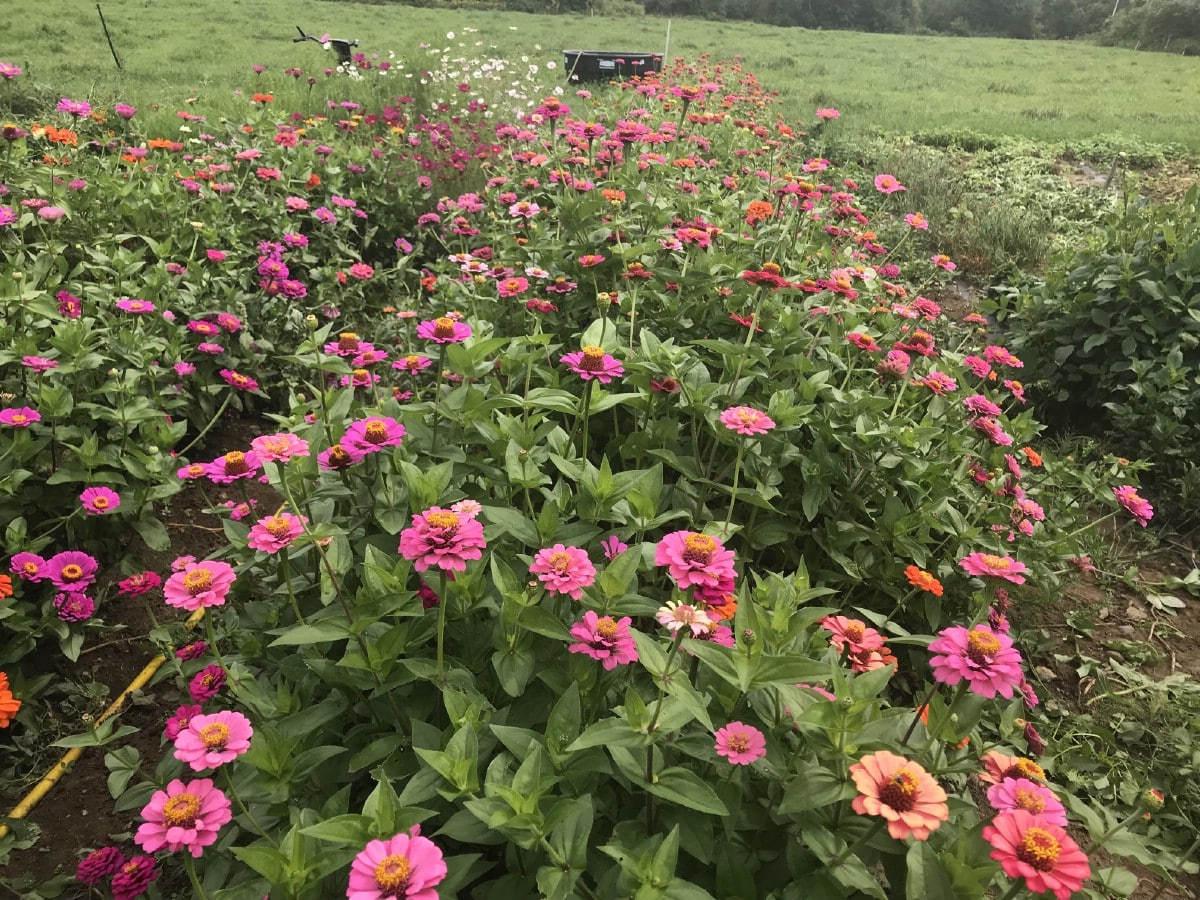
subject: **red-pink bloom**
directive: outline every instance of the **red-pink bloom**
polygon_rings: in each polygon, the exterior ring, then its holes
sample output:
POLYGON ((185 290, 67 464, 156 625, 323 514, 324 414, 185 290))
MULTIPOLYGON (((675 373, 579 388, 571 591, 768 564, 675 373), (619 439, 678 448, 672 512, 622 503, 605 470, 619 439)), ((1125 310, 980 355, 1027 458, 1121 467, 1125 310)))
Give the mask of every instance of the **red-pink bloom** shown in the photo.
POLYGON ((1034 893, 1053 892, 1058 900, 1068 900, 1092 874, 1087 857, 1061 827, 1043 818, 1019 809, 997 815, 983 830, 982 835, 993 847, 991 857, 998 862, 1010 878, 1024 877, 1026 889, 1034 893))
POLYGON ((350 276, 358 280, 369 280, 375 273, 374 268, 368 264, 359 262, 351 265, 348 271, 350 276))
POLYGON ((352 423, 340 442, 342 447, 360 459, 368 454, 380 452, 386 447, 400 446, 406 433, 405 427, 391 417, 383 416, 375 416, 352 423))
POLYGON ((144 822, 138 829, 134 841, 148 853, 154 853, 161 849, 171 852, 186 850, 196 859, 203 855, 203 849, 216 841, 220 828, 233 819, 229 799, 207 779, 185 782, 177 778, 170 782, 165 791, 156 791, 141 813, 144 822))
POLYGON ((1023 368, 1025 363, 1004 347, 997 345, 990 345, 984 349, 984 356, 987 361, 994 365, 998 365, 1013 368, 1023 368))
POLYGON ((958 389, 958 383, 952 377, 934 369, 923 378, 914 379, 914 383, 927 388, 939 396, 944 396, 958 389))
POLYGON ((732 765, 748 765, 766 755, 766 746, 765 737, 759 729, 736 720, 716 731, 714 748, 719 756, 725 757, 732 765))
POLYGON ((585 268, 588 268, 596 266, 604 262, 606 258, 605 256, 597 254, 587 254, 579 257, 578 261, 581 266, 585 268))
POLYGON ((163 583, 161 577, 152 571, 143 571, 120 581, 118 585, 118 593, 123 596, 136 597, 144 594, 158 587, 163 583))
POLYGON ((251 527, 247 537, 247 544, 250 548, 272 554, 276 553, 289 545, 304 532, 304 527, 308 520, 304 517, 296 517, 284 511, 273 516, 262 518, 251 527))
POLYGON ((1011 446, 1014 442, 1013 437, 1006 433, 992 417, 977 417, 969 421, 970 426, 984 435, 993 444, 997 446, 1011 446))
POLYGON ((943 630, 929 646, 930 652, 936 654, 929 660, 935 680, 946 685, 955 685, 964 680, 971 691, 987 698, 994 698, 998 693, 1007 699, 1011 698, 1024 679, 1021 667, 1021 656, 1008 635, 994 632, 989 626, 980 624, 969 630, 961 626, 953 626, 943 630))
POLYGON ((846 340, 860 349, 870 353, 879 352, 881 348, 874 338, 867 333, 854 331, 846 334, 846 340))
POLYGON ((465 571, 467 561, 480 559, 485 543, 482 524, 474 518, 463 516, 436 506, 419 514, 414 514, 412 526, 402 531, 398 550, 404 558, 414 561, 414 567, 419 573, 435 566, 444 571, 465 571))
POLYGON ((258 384, 254 379, 230 369, 222 369, 219 373, 222 379, 226 381, 231 386, 240 390, 254 391, 258 389, 258 384))
POLYGON ((957 267, 955 263, 947 256, 942 254, 937 254, 932 256, 930 261, 935 266, 943 269, 947 271, 955 271, 957 267))
POLYGON ((169 578, 163 588, 166 605, 193 611, 201 608, 223 605, 236 576, 231 566, 223 561, 207 560, 197 563, 187 563, 182 571, 178 571, 169 578))
POLYGON ((582 350, 563 355, 559 361, 586 381, 596 378, 601 384, 608 384, 612 379, 624 375, 624 369, 621 363, 598 346, 586 346, 582 350))
POLYGON ((185 729, 181 730, 174 740, 174 757, 198 772, 208 768, 215 768, 236 758, 249 749, 253 731, 249 720, 242 713, 234 711, 223 711, 208 715, 196 715, 190 718, 185 729))
POLYGON ((441 344, 462 342, 471 336, 473 332, 469 325, 455 320, 449 317, 442 317, 421 322, 417 327, 416 332, 418 337, 441 344))
POLYGON ((116 492, 107 487, 91 487, 85 489, 80 496, 80 500, 86 513, 90 515, 102 515, 112 511, 119 507, 121 502, 120 497, 116 492))
MULTIPOLYGON (((261 461, 256 451, 243 452, 239 451, 231 451, 205 465, 205 476, 214 483, 232 483, 236 480, 257 477, 261 468, 261 461)), ((187 471, 191 472, 191 466, 187 471)))
POLYGON ((500 297, 511 297, 518 296, 526 292, 529 288, 529 280, 521 276, 508 277, 497 282, 497 289, 500 297))
POLYGON ((576 601, 581 599, 583 589, 593 584, 596 577, 596 570, 588 557, 587 552, 581 548, 564 546, 560 543, 537 552, 529 571, 538 577, 549 593, 556 594, 566 594, 576 601))
POLYGON ((298 457, 306 457, 310 455, 310 449, 308 443, 296 435, 286 432, 269 435, 265 435, 254 438, 251 443, 252 450, 257 453, 260 460, 264 462, 270 461, 283 463, 298 457))
POLYGON ((923 841, 949 817, 946 793, 920 764, 887 751, 879 751, 861 758, 859 762, 850 766, 849 771, 860 794, 851 803, 855 813, 880 816, 887 820, 889 833, 894 839, 902 840, 908 837, 923 841))
POLYGON ((194 676, 189 685, 189 693, 192 700, 197 703, 204 703, 218 695, 226 680, 226 672, 221 666, 213 665, 203 669, 194 676))
POLYGON ((98 567, 97 559, 82 551, 63 551, 48 559, 42 577, 49 578, 59 590, 67 592, 83 592, 94 582, 98 567))
POLYGON ((601 662, 604 670, 611 670, 617 666, 638 661, 638 655, 635 642, 629 630, 631 619, 627 616, 615 621, 611 616, 598 616, 596 612, 588 610, 582 620, 572 625, 569 633, 577 641, 568 647, 569 652, 585 654, 601 662))
POLYGON ((1000 407, 981 394, 974 394, 963 399, 963 404, 971 413, 981 416, 993 417, 1001 415, 1002 411, 1000 407))
POLYGON ((76 873, 76 880, 88 885, 95 885, 105 878, 117 873, 126 863, 125 857, 116 846, 106 846, 91 852, 78 863, 76 873))
POLYGON ((420 826, 414 826, 406 832, 398 834, 386 841, 371 840, 355 858, 351 866, 346 897, 350 900, 439 900, 436 886, 446 877, 448 870, 441 851, 432 841, 420 835, 420 826))
POLYGON ((1010 557, 1003 557, 977 552, 968 555, 959 561, 959 565, 970 575, 981 577, 994 577, 1001 578, 1016 584, 1022 584, 1026 580, 1023 575, 1027 570, 1024 564, 1010 557))
POLYGON ((195 704, 191 705, 182 705, 177 708, 175 715, 168 718, 164 730, 164 737, 168 740, 174 741, 182 731, 186 729, 191 719, 202 714, 202 706, 195 704))
POLYGON ((178 648, 175 652, 176 657, 182 661, 189 661, 197 659, 205 655, 208 649, 207 641, 199 640, 187 644, 182 647, 178 648))
POLYGON ((743 435, 751 435, 764 434, 775 427, 775 422, 763 412, 747 406, 738 406, 725 410, 719 417, 721 422, 729 429, 743 435))
POLYGON ((1151 504, 1143 498, 1139 496, 1136 487, 1129 485, 1112 488, 1113 494, 1124 509, 1128 512, 1145 528, 1153 516, 1154 510, 1151 504))
POLYGON ((334 445, 318 454, 318 463, 320 468, 324 470, 341 470, 346 469, 362 460, 364 455, 348 448, 339 443, 334 445))
POLYGON ((731 593, 737 575, 734 565, 734 552, 727 549, 713 537, 684 530, 669 533, 657 544, 655 554, 655 565, 666 565, 670 576, 681 591, 696 587, 698 600, 716 591, 720 594, 731 593))
POLYGON ((1050 789, 1043 785, 1022 777, 1008 777, 988 789, 987 794, 988 803, 999 813, 1021 809, 1033 815, 1041 817, 1054 824, 1065 828, 1068 823, 1066 812, 1062 803, 1050 789))
POLYGON ((156 861, 150 856, 136 856, 124 864, 118 872, 114 874, 110 884, 113 900, 134 900, 146 893, 150 884, 156 880, 159 874, 156 861))

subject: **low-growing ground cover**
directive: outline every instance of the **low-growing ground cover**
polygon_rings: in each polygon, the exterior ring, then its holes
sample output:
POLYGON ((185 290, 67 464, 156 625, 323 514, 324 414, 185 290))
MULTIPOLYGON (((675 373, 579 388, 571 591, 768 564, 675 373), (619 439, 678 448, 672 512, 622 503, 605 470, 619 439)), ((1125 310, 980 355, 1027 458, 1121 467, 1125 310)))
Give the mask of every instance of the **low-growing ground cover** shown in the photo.
MULTIPOLYGON (((8 305, 4 477, 14 522, 5 537, 14 594, 3 609, 28 638, 5 648, 8 670, 57 639, 67 654, 138 595, 154 609, 204 610, 202 640, 167 622, 149 635, 169 656, 156 687, 179 698, 161 742, 129 749, 115 733, 82 736, 108 749, 108 788, 137 828, 87 858, 79 874, 117 895, 274 896, 488 896, 974 896, 1025 889, 1129 894, 1137 880, 1099 850, 1171 875, 1182 871, 1196 806, 1186 784, 1123 783, 1118 791, 1055 776, 1061 749, 1041 746, 1038 677, 1008 628, 1010 603, 1048 598, 1084 569, 1100 528, 1146 526, 1154 512, 1134 487, 1138 464, 1092 463, 1046 444, 1020 381, 1023 366, 979 314, 948 317, 933 299, 957 264, 923 242, 927 223, 898 177, 820 155, 833 110, 817 110, 811 136, 778 119, 768 91, 738 62, 677 65, 660 84, 510 96, 454 87, 435 117, 426 94, 384 102, 349 79, 336 106, 292 112, 265 80, 243 94, 236 118, 186 104, 183 136, 148 130, 133 107, 105 109, 105 123, 72 98, 6 134, 3 297, 8 305), (155 566, 109 539, 121 525, 162 546, 153 508, 188 481, 237 493, 208 506, 228 545, 155 566), (204 439, 235 405, 268 417, 270 430, 220 451, 204 439)), ((34 728, 43 682, 14 674, 17 725, 34 728)))

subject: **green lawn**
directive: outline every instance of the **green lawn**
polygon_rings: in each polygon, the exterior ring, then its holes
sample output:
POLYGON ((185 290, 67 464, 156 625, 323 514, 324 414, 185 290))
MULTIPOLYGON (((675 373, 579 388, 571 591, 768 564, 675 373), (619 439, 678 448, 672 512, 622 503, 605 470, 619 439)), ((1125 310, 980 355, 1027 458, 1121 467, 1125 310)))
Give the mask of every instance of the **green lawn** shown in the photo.
MULTIPOLYGON (((1178 143, 1200 152, 1200 118, 1194 100, 1200 93, 1200 59, 1097 47, 1081 43, 883 35, 776 28, 743 22, 715 23, 679 19, 671 23, 670 54, 690 59, 706 53, 724 59, 740 53, 749 68, 784 97, 786 116, 811 121, 814 106, 836 106, 846 115, 838 126, 856 133, 967 129, 988 134, 1022 136, 1037 140, 1076 140, 1118 134, 1155 143, 1178 143)), ((94 5, 76 0, 7 0, 7 23, 0 37, 0 58, 21 64, 32 75, 26 84, 0 85, 0 110, 7 92, 41 89, 47 94, 178 104, 184 96, 219 95, 254 82, 248 67, 261 63, 277 74, 284 65, 317 70, 333 60, 313 43, 293 44, 297 24, 311 33, 358 38, 366 52, 395 53, 419 64, 419 42, 458 48, 465 54, 556 63, 561 77, 563 47, 650 50, 664 49, 667 21, 654 17, 615 19, 495 13, 473 14, 389 5, 291 0, 108 0, 102 7, 126 70, 116 71, 94 5)))

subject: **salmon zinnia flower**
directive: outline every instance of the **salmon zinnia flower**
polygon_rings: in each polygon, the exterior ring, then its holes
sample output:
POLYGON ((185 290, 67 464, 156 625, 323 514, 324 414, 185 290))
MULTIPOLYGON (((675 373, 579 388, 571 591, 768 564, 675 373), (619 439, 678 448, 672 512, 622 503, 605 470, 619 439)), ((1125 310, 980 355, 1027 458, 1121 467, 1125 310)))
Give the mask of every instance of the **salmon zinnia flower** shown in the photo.
POLYGON ((853 801, 852 808, 856 813, 880 816, 887 820, 889 833, 894 839, 902 840, 910 836, 917 840, 924 840, 948 818, 947 794, 919 764, 887 751, 866 755, 848 769, 860 794, 853 801))
POLYGON ((1027 889, 1034 893, 1053 892, 1058 900, 1068 900, 1092 874, 1087 857, 1061 827, 1041 817, 1019 809, 998 815, 983 831, 983 836, 993 847, 991 857, 999 862, 1007 875, 1012 878, 1023 877, 1027 889))
POLYGON ((1146 527, 1153 516, 1154 510, 1151 504, 1143 498, 1139 496, 1136 487, 1129 485, 1112 488, 1112 492, 1122 507, 1139 522, 1142 527, 1146 527))
POLYGON ((1047 778, 1044 769, 1034 761, 1026 758, 1007 755, 991 749, 981 759, 984 771, 978 775, 981 781, 991 784, 998 784, 1008 778, 1024 778, 1035 781, 1043 781, 1047 778))

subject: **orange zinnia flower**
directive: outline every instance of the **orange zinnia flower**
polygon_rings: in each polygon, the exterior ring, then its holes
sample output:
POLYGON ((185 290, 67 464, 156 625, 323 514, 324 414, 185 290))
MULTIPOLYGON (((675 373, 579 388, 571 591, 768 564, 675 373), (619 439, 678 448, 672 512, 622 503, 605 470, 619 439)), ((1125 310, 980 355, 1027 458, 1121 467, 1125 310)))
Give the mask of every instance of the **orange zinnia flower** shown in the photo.
POLYGON ((256 93, 252 95, 252 101, 258 103, 268 103, 272 102, 274 98, 272 94, 256 93))
POLYGON ((4 599, 13 596, 13 587, 11 577, 7 575, 0 574, 0 599, 4 599))
POLYGON ((889 834, 899 841, 909 837, 923 841, 948 818, 947 794, 919 764, 887 751, 880 751, 866 756, 848 769, 860 793, 851 804, 855 813, 880 816, 887 820, 889 834))
POLYGON ((173 145, 174 142, 168 139, 158 138, 150 139, 147 143, 148 149, 170 149, 173 145))
POLYGON ((1043 465, 1043 457, 1029 446, 1024 446, 1021 451, 1025 457, 1029 465, 1033 467, 1039 467, 1043 465))
POLYGON ((21 701, 15 698, 9 688, 8 675, 0 671, 0 728, 5 728, 9 726, 21 706, 21 701))
POLYGON ((943 587, 939 580, 931 574, 914 565, 910 565, 904 570, 910 585, 929 592, 938 597, 943 596, 943 587))

